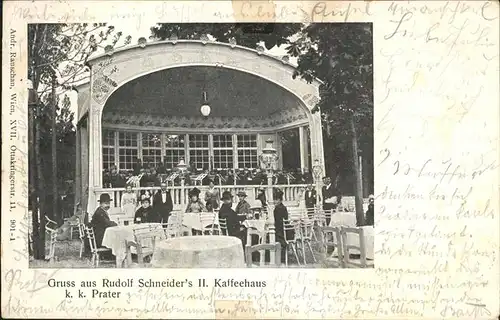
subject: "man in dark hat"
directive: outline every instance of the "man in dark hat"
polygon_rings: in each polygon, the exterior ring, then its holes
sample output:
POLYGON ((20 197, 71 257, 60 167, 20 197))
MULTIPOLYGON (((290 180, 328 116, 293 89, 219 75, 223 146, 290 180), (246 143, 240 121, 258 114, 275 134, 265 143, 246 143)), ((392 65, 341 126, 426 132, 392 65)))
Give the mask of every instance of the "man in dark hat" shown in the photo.
POLYGON ((142 199, 141 200, 141 207, 136 211, 134 219, 134 223, 138 224, 139 223, 155 223, 160 222, 161 218, 160 217, 157 213, 150 205, 150 198, 144 195, 142 199))
POLYGON ((249 203, 246 200, 247 195, 246 192, 243 191, 239 191, 237 194, 239 201, 237 205, 235 210, 238 215, 247 216, 251 212, 250 208, 251 208, 249 203))
POLYGON ((94 229, 95 238, 97 247, 101 247, 103 238, 106 228, 110 227, 117 226, 117 223, 111 220, 107 212, 110 207, 111 198, 108 193, 104 193, 100 195, 99 206, 92 217, 90 224, 94 229))
MULTIPOLYGON (((284 233, 284 220, 288 220, 288 212, 286 206, 282 203, 283 199, 283 192, 277 188, 274 192, 274 202, 275 200, 274 216, 275 226, 276 242, 280 242, 282 250, 281 253, 281 259, 284 263, 285 254, 286 249, 287 251, 284 233)), ((293 231, 287 231, 287 238, 289 239, 293 237, 293 231)))
POLYGON ((161 189, 154 195, 153 200, 153 209, 158 217, 163 220, 163 223, 167 223, 171 212, 173 209, 173 205, 172 198, 170 193, 167 189, 167 183, 163 181, 160 185, 161 189))
POLYGON ((245 216, 238 216, 235 211, 231 208, 232 204, 232 196, 229 191, 225 191, 222 195, 222 201, 223 203, 219 211, 219 219, 226 219, 227 229, 228 236, 233 236, 239 238, 242 242, 244 248, 246 240, 246 233, 244 227, 239 223, 245 220, 245 216))

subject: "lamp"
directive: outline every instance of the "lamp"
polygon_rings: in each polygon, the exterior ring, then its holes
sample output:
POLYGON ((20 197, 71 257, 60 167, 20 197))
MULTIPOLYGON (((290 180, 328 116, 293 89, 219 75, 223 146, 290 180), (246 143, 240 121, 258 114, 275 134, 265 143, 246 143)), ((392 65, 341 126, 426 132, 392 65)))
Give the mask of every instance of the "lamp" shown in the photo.
POLYGON ((207 101, 207 94, 204 90, 203 95, 203 101, 202 105, 200 109, 201 114, 206 117, 208 117, 211 111, 211 109, 207 101))
POLYGON ((181 171, 182 174, 187 168, 187 165, 185 163, 184 158, 181 158, 179 162, 176 167, 177 169, 181 171))
POLYGON ((266 142, 266 146, 262 150, 262 154, 258 157, 261 163, 261 167, 267 171, 267 196, 266 196, 268 204, 268 215, 274 210, 273 201, 272 183, 273 173, 273 169, 278 159, 277 150, 273 146, 273 140, 269 138, 266 142))

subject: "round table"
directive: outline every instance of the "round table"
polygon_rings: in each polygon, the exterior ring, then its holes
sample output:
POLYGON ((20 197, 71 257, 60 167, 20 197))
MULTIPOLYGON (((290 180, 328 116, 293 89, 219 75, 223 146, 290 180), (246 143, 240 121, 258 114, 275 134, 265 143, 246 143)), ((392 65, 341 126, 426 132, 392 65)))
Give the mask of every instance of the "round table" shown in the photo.
POLYGON ((241 240, 235 237, 223 236, 189 236, 172 238, 157 244, 151 262, 152 266, 158 268, 241 268, 245 267, 243 247, 241 240))

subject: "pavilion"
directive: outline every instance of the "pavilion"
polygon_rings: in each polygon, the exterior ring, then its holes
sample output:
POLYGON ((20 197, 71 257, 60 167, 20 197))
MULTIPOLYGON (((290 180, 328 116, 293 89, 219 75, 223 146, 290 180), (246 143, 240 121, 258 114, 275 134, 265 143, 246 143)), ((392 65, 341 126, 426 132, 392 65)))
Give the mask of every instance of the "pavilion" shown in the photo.
MULTIPOLYGON (((311 112, 319 98, 319 81, 308 82, 298 78, 292 79, 294 68, 286 58, 281 59, 268 55, 261 50, 255 50, 232 44, 191 40, 165 41, 148 43, 141 37, 138 45, 116 50, 107 48, 105 53, 89 60, 90 82, 78 86, 76 196, 89 213, 94 212, 99 194, 103 192, 103 170, 115 165, 120 170, 131 170, 138 158, 153 164, 164 160, 166 166, 174 168, 181 159, 203 170, 223 168, 259 168, 259 156, 267 140, 272 139, 280 157, 275 168, 280 169, 287 154, 281 154, 280 132, 291 129, 299 129, 300 168, 311 170, 312 161, 318 160, 324 173, 323 144, 320 112, 311 112)), ((174 205, 184 207, 186 186, 178 189, 179 196, 174 196, 174 205)), ((297 187, 288 193, 284 187, 289 201, 298 195, 297 187)))

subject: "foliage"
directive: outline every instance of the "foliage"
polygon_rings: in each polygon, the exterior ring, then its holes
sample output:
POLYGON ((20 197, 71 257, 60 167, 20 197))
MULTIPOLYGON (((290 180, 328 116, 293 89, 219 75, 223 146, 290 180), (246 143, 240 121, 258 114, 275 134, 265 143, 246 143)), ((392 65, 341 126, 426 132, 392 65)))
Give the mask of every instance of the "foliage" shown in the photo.
POLYGON ((226 23, 217 24, 211 23, 161 23, 151 28, 152 38, 160 40, 164 40, 176 37, 179 39, 200 39, 201 36, 208 35, 212 36, 216 41, 228 43, 233 37, 237 44, 251 48, 254 48, 262 42, 267 49, 290 43, 289 37, 297 33, 301 28, 301 24, 274 24, 270 23, 263 26, 263 24, 241 23, 230 24, 226 23))

